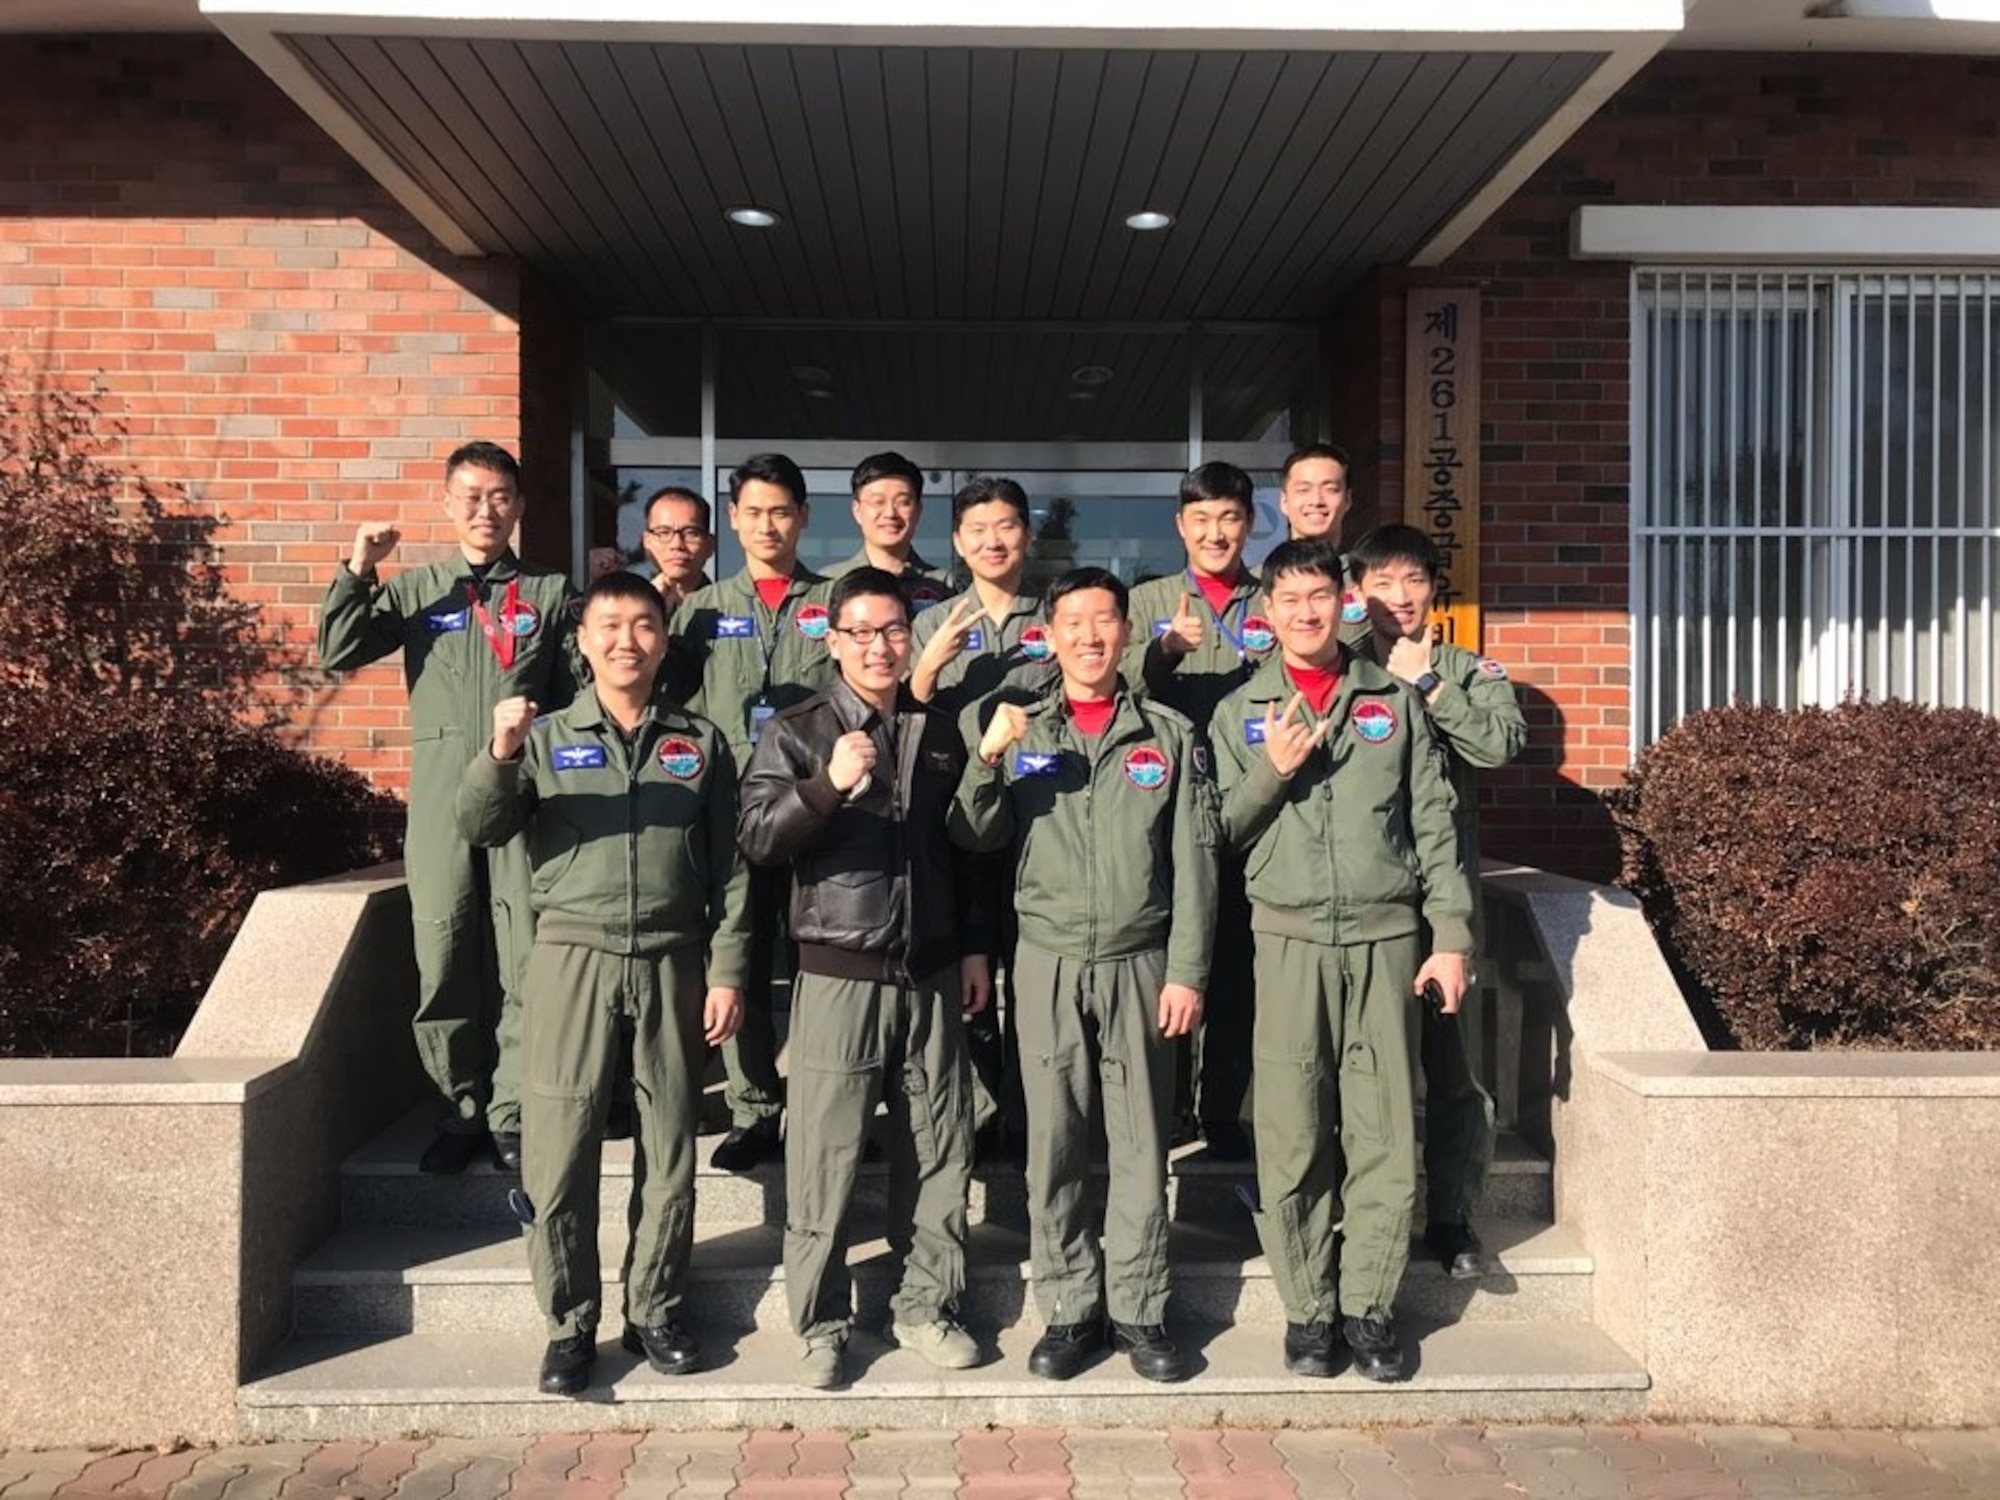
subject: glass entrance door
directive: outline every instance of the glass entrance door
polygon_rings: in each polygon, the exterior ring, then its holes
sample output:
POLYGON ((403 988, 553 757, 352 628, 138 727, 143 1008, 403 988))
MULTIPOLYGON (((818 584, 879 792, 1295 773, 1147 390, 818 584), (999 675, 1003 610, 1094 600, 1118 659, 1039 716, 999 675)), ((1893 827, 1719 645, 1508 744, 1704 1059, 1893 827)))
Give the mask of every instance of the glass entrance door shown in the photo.
POLYGON ((927 481, 917 548, 934 565, 956 567, 949 539, 951 496, 974 475, 1006 475, 1028 491, 1037 531, 1037 575, 1057 561, 1105 566, 1132 583, 1180 569, 1183 555, 1174 524, 1179 479, 1194 462, 1224 458, 1250 471, 1258 492, 1249 558, 1254 566, 1283 534, 1276 502, 1277 468, 1292 445, 1322 437, 1315 331, 1290 325, 1174 326, 1138 328, 714 325, 696 329, 613 325, 596 339, 587 416, 579 435, 580 497, 575 529, 579 571, 588 548, 608 546, 637 559, 644 498, 669 483, 693 489, 716 502, 719 574, 742 566, 726 513, 728 472, 747 454, 785 452, 806 472, 813 513, 800 556, 822 570, 860 550, 847 482, 853 465, 868 454, 894 449, 925 470, 927 481), (896 441, 866 433, 920 434, 896 441))

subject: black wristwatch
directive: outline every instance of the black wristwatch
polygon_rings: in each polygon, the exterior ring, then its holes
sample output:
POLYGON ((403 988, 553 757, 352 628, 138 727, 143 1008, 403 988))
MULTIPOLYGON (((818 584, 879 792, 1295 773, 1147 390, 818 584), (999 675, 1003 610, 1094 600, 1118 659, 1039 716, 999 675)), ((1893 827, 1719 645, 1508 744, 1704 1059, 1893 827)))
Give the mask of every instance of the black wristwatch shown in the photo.
POLYGON ((1412 685, 1419 696, 1426 699, 1442 685, 1442 678, 1434 671, 1427 671, 1416 679, 1412 685))

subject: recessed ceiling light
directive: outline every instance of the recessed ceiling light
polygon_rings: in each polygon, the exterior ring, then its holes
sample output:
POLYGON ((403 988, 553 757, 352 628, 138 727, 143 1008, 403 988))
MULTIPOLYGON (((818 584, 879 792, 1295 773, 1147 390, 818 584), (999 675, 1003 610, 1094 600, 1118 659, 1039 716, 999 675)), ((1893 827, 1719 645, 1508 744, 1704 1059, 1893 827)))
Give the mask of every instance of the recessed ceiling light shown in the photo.
POLYGON ((834 378, 832 372, 824 367, 810 364, 802 364, 793 367, 792 373, 797 380, 809 386, 825 386, 831 384, 834 378))
POLYGON ((780 217, 775 211, 752 205, 727 209, 725 217, 731 222, 740 226, 761 229, 773 228, 780 221, 780 217))
POLYGON ((1141 232, 1162 230, 1172 225, 1174 221, 1173 215, 1162 211, 1146 210, 1128 215, 1124 221, 1127 227, 1141 232))
POLYGON ((807 397, 818 400, 832 400, 835 396, 835 392, 829 388, 821 387, 814 387, 804 391, 807 397))
POLYGON ((1080 402, 1094 401, 1099 394, 1094 390, 1086 388, 1071 389, 1066 394, 1067 398, 1073 401, 1080 402))
POLYGON ((1087 365, 1072 371, 1070 379, 1076 384, 1082 386, 1099 386, 1107 383, 1113 379, 1114 371, 1109 367, 1101 365, 1087 365))

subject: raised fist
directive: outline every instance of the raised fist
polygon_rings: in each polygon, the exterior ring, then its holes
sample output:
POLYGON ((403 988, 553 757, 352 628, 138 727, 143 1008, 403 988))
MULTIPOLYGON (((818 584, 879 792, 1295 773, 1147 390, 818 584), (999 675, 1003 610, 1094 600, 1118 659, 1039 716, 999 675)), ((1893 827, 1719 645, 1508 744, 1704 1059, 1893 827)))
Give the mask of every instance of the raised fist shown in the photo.
POLYGON ((855 791, 876 765, 877 753, 873 739, 866 731, 856 730, 843 735, 835 741, 827 769, 829 778, 835 790, 845 795, 855 791))
POLYGON ((400 532, 391 522, 362 523, 357 530, 350 558, 350 570, 357 575, 363 575, 371 571, 394 551, 400 539, 400 532))
POLYGON ((499 701, 493 709, 493 734, 491 752, 495 760, 506 761, 518 755, 526 741, 538 712, 536 704, 526 697, 516 696, 499 701))
POLYGON ((988 764, 996 764, 1009 747, 1026 736, 1028 725, 1028 716, 1025 708, 1017 703, 1003 701, 995 705, 994 712, 978 746, 980 758, 988 764))

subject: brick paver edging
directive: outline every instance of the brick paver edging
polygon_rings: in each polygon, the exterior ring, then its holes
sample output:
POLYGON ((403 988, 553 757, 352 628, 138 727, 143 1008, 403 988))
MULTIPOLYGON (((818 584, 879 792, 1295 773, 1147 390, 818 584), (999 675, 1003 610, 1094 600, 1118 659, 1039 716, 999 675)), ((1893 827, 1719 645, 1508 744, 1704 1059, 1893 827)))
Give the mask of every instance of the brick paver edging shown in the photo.
POLYGON ((1362 1430, 1175 1429, 1170 1431, 1021 1429, 886 1433, 781 1429, 723 1433, 607 1432, 506 1440, 408 1439, 391 1442, 280 1443, 212 1449, 0 1452, 0 1500, 586 1500, 662 1496, 694 1500, 1270 1500, 1758 1500, 1768 1496, 1854 1496, 1894 1500, 2000 1500, 2000 1431, 1891 1432, 1761 1428, 1541 1426, 1362 1430))

